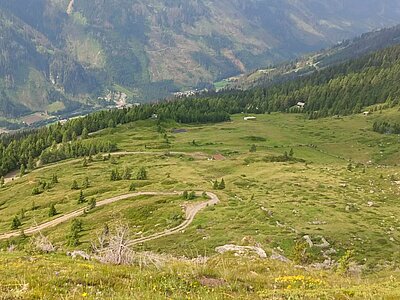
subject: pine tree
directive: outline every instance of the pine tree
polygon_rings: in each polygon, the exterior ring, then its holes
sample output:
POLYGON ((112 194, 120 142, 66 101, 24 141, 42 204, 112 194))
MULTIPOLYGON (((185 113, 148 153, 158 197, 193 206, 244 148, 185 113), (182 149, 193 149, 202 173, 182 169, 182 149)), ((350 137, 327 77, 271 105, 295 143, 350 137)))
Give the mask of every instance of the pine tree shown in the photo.
POLYGON ((183 199, 186 199, 184 200, 188 199, 188 191, 185 190, 182 195, 183 199))
POLYGON ((89 178, 87 177, 85 177, 82 184, 82 187, 85 189, 89 188, 90 186, 89 178))
POLYGON ((219 184, 217 180, 215 180, 213 184, 213 189, 217 190, 219 188, 219 184))
POLYGON ((292 158, 294 156, 294 152, 293 148, 291 148, 289 153, 289 157, 292 158))
POLYGON ((80 194, 78 200, 78 204, 82 204, 82 203, 86 202, 85 197, 82 190, 81 189, 80 194))
POLYGON ((255 144, 253 144, 250 149, 249 151, 254 153, 255 152, 257 151, 257 148, 255 144))
POLYGON ((221 190, 225 189, 225 183, 224 179, 222 179, 218 187, 219 190, 221 190))
POLYGON ((132 176, 132 174, 130 173, 132 173, 130 168, 129 167, 125 167, 123 172, 122 179, 126 180, 130 180, 132 176))
POLYGON ((25 175, 26 171, 25 165, 23 163, 20 168, 20 177, 23 177, 25 175))
POLYGON ((148 177, 146 169, 143 167, 141 167, 138 172, 136 178, 138 180, 147 180, 148 177))
POLYGON ((34 168, 34 161, 31 155, 28 160, 28 162, 27 167, 29 171, 32 171, 34 168))
POLYGON ((196 193, 193 191, 189 193, 187 197, 188 200, 194 200, 196 197, 196 193))
POLYGON ((57 174, 53 174, 52 177, 51 183, 54 184, 59 183, 57 174))
POLYGON ((113 119, 110 119, 108 123, 108 128, 114 128, 115 127, 115 123, 113 119))
POLYGON ((36 187, 32 189, 32 195, 39 195, 40 193, 40 191, 38 187, 36 187))
POLYGON ((15 216, 12 221, 11 228, 13 230, 15 230, 19 228, 22 224, 19 218, 17 217, 19 216, 15 216))
POLYGON ((5 181, 4 176, 1 176, 0 181, 0 188, 4 187, 5 181))
POLYGON ((72 247, 76 246, 80 244, 80 239, 79 241, 80 236, 79 234, 82 230, 82 222, 78 220, 74 219, 71 224, 70 229, 70 231, 67 236, 67 245, 72 247))
POLYGON ((53 216, 57 215, 57 212, 54 204, 51 204, 50 208, 49 209, 49 217, 53 217, 53 216))
POLYGON ((131 192, 136 190, 136 186, 135 183, 131 182, 133 183, 130 184, 129 191, 131 191, 131 192))
POLYGON ((121 177, 117 169, 115 169, 111 171, 110 180, 113 181, 117 181, 121 180, 121 177))
POLYGON ((73 182, 71 186, 71 189, 74 190, 78 190, 79 188, 78 184, 76 180, 73 180, 73 182))
POLYGON ((83 168, 84 167, 87 167, 88 166, 88 162, 85 156, 82 163, 83 168))
POLYGON ((91 210, 95 208, 97 204, 97 202, 95 198, 93 196, 89 201, 88 205, 88 209, 91 210))
POLYGON ((87 128, 85 126, 82 131, 82 133, 81 138, 83 139, 87 139, 89 137, 89 133, 87 128))

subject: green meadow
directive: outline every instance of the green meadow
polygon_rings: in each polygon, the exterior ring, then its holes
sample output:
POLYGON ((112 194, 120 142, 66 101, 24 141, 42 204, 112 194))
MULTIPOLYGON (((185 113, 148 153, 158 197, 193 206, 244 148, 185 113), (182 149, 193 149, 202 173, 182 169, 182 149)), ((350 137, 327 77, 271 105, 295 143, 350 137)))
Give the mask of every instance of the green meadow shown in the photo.
MULTIPOLYGON (((209 125, 188 125, 152 120, 135 122, 93 134, 89 139, 106 139, 117 143, 119 153, 114 154, 107 160, 99 156, 83 167, 83 159, 74 159, 36 169, 21 178, 15 179, 0 190, 0 234, 11 231, 12 219, 18 215, 22 223, 20 231, 89 205, 78 201, 81 189, 86 200, 95 199, 99 201, 115 196, 128 194, 131 186, 137 191, 214 191, 221 200, 219 204, 201 211, 187 229, 177 234, 134 246, 135 251, 149 251, 160 254, 191 259, 200 256, 215 257, 215 247, 230 244, 260 246, 269 254, 277 251, 289 259, 296 259, 296 246, 307 234, 316 246, 307 249, 307 263, 323 262, 326 258, 326 250, 331 249, 329 257, 337 261, 348 250, 354 250, 354 261, 368 277, 385 268, 385 276, 389 276, 388 266, 397 265, 400 259, 400 208, 398 204, 400 192, 399 136, 378 134, 372 131, 374 121, 388 117, 393 118, 400 117, 398 109, 391 109, 368 116, 356 115, 350 117, 309 120, 298 114, 283 114, 257 115, 255 121, 244 121, 245 115, 234 115, 231 122, 209 125), (132 178, 128 180, 110 181, 111 170, 122 172, 126 168, 131 168, 132 178), (43 182, 50 183, 55 173, 59 183, 50 184, 41 194, 33 195, 32 190, 43 182), (213 190, 213 181, 223 179, 226 184, 225 190, 213 190), (144 166, 148 174, 147 180, 136 180, 136 174, 144 166), (53 203, 58 215, 49 218, 49 209, 53 203), (328 249, 317 247, 325 240, 329 243, 328 249), (78 184, 79 190, 70 189, 74 179, 78 184), (126 152, 147 152, 143 154, 130 154, 126 152)), ((70 248, 66 243, 71 221, 41 232, 63 251, 77 249, 88 251, 97 234, 101 232, 106 224, 111 227, 120 222, 128 224, 132 238, 146 236, 178 225, 184 221, 183 205, 200 199, 188 200, 178 196, 140 196, 93 209, 79 217, 83 228, 79 235, 79 245, 70 248)), ((243 262, 247 269, 243 279, 207 265, 208 271, 230 283, 212 291, 201 285, 189 289, 188 294, 171 294, 181 298, 202 299, 216 292, 236 297, 262 298, 262 290, 268 299, 273 288, 271 276, 262 284, 258 276, 251 276, 250 262, 243 262), (256 291, 246 290, 245 283, 254 286, 256 291)), ((58 268, 69 274, 83 270, 72 271, 64 257, 54 256, 37 258, 33 265, 50 260, 53 264, 41 271, 46 276, 58 268)), ((178 262, 164 271, 167 279, 159 279, 152 268, 139 276, 152 276, 175 286, 183 284, 178 274, 184 263, 178 262)), ((320 276, 332 281, 329 286, 355 287, 355 296, 363 290, 368 281, 357 282, 353 279, 337 279, 336 275, 329 273, 320 276)), ((274 262, 264 262, 274 273, 274 278, 300 272, 291 266, 288 270, 274 262)), ((314 294, 292 294, 296 300, 305 297, 334 299, 336 294, 328 288, 319 290, 314 294)), ((90 268, 95 268, 95 277, 105 271, 122 276, 126 267, 112 267, 89 263, 90 268)), ((29 237, 20 237, 0 242, 4 249, 13 242, 21 252, 29 242, 29 237)), ((115 288, 106 294, 121 299, 128 299, 131 295, 128 291, 121 292, 121 283, 110 279, 115 288)), ((206 266, 189 266, 193 271, 181 275, 187 280, 197 282, 206 266)), ((0 277, 7 273, 13 264, 22 262, 15 256, 8 254, 2 258, 6 267, 0 268, 0 277)), ((380 285, 379 290, 391 293, 393 287, 380 285)), ((144 285, 151 281, 138 283, 142 289, 141 297, 146 297, 144 285)), ((98 286, 98 282, 92 284, 89 278, 82 286, 98 286)), ((129 269, 128 276, 136 276, 137 268, 129 269)), ((79 287, 75 295, 78 299, 85 290, 79 287)), ((34 285, 38 282, 29 275, 26 279, 34 285)), ((347 299, 345 294, 338 293, 338 299, 347 299)), ((277 299, 287 299, 279 291, 277 299)), ((228 265, 237 264, 230 257, 228 265)), ((18 279, 27 274, 19 271, 18 279)))

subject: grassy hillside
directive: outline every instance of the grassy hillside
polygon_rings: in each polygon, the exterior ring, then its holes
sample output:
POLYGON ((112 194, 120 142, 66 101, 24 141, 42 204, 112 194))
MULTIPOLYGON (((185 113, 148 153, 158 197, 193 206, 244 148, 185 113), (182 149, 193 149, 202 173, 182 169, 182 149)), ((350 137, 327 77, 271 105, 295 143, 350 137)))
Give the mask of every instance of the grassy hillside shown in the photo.
MULTIPOLYGON (((140 121, 106 129, 91 136, 89 140, 108 140, 116 143, 121 154, 112 155, 109 161, 97 156, 84 167, 82 158, 70 160, 36 169, 22 178, 17 178, 0 190, 0 234, 9 232, 15 215, 22 221, 19 231, 87 206, 89 202, 77 204, 81 188, 87 201, 94 198, 98 201, 114 196, 128 194, 132 183, 137 191, 213 191, 213 181, 224 179, 227 188, 216 191, 222 202, 199 213, 189 227, 180 233, 134 246, 139 255, 144 251, 177 257, 195 258, 199 255, 215 257, 205 264, 178 261, 161 267, 161 271, 146 267, 139 277, 135 274, 140 269, 103 266, 93 263, 78 263, 73 271, 68 260, 61 255, 67 250, 78 249, 89 251, 91 243, 107 224, 111 229, 119 222, 129 224, 131 238, 146 236, 180 224, 184 219, 182 205, 202 199, 186 200, 179 196, 141 196, 94 209, 76 219, 82 223, 78 246, 66 245, 71 226, 70 221, 42 232, 60 249, 56 256, 37 256, 27 269, 17 271, 15 278, 4 281, 2 293, 12 293, 8 286, 16 284, 23 298, 38 294, 43 297, 67 278, 69 283, 55 293, 78 298, 84 293, 93 298, 98 291, 101 297, 129 298, 129 290, 121 288, 123 280, 116 279, 100 284, 106 273, 137 278, 129 286, 145 299, 150 285, 157 294, 178 298, 187 293, 195 298, 224 298, 223 294, 248 298, 289 297, 328 298, 353 296, 357 298, 395 297, 398 283, 392 270, 399 262, 399 225, 397 203, 399 196, 399 143, 397 135, 384 135, 371 131, 375 121, 388 118, 399 119, 398 107, 367 116, 355 115, 350 117, 309 120, 298 114, 281 114, 259 115, 255 121, 243 121, 244 115, 234 115, 231 122, 212 125, 182 125, 172 122, 161 122, 161 129, 154 120, 140 121), (298 269, 268 260, 257 261, 240 258, 215 256, 215 247, 227 244, 260 246, 270 255, 275 251, 298 263, 308 265, 322 262, 328 258, 337 261, 349 250, 354 250, 352 271, 361 270, 363 278, 337 276, 332 269, 325 272, 298 269), (127 167, 132 168, 132 180, 110 181, 111 170, 123 171, 127 167), (304 248, 299 262, 298 245, 304 245, 307 234, 315 246, 304 248), (219 279, 217 288, 200 283, 203 277, 219 279), (136 180, 136 174, 142 166, 148 171, 148 180, 136 180), (69 288, 83 273, 91 271, 74 291, 69 288), (275 278, 301 274, 312 277, 304 280, 275 278), (46 187, 38 196, 31 193, 46 181, 46 187), (38 288, 43 277, 50 279, 46 287, 38 288), (52 203, 58 215, 48 217, 52 203), (232 267, 243 268, 243 272, 232 274, 232 267), (74 179, 79 186, 78 190, 70 190, 74 179), (54 173, 58 178, 58 183, 51 183, 54 173), (144 154, 128 154, 133 151, 144 151, 144 154), (209 160, 214 154, 221 154, 214 160, 209 160), (50 280, 55 272, 61 276, 50 280), (191 155, 171 154, 176 151, 191 155), (328 246, 319 246, 326 239, 328 246), (35 270, 40 264, 46 267, 35 270), (90 184, 85 186, 86 176, 90 184)), ((19 253, 3 255, 4 266, 0 271, 4 275, 17 265, 25 264, 19 253)), ((19 252, 29 248, 29 236, 0 242, 3 247, 15 243, 19 252)))

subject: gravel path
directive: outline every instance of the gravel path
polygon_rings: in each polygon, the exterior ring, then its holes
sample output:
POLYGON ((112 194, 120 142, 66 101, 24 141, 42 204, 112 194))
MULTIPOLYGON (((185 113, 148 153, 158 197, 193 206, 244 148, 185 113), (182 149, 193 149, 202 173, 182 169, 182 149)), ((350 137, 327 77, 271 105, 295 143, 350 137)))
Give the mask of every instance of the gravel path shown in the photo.
MULTIPOLYGON (((193 221, 198 212, 208 206, 215 205, 220 201, 216 195, 210 192, 205 193, 210 199, 207 201, 190 204, 186 207, 186 218, 183 223, 175 227, 153 235, 136 239, 132 241, 130 245, 134 245, 159 238, 177 233, 188 227, 193 221)), ((54 227, 60 224, 77 217, 83 214, 83 213, 86 208, 82 208, 73 212, 66 214, 55 219, 30 228, 24 230, 24 233, 28 235, 36 233, 46 229, 54 227)), ((106 199, 98 202, 96 207, 99 207, 130 198, 140 196, 147 195, 151 196, 158 195, 163 195, 167 196, 172 195, 180 195, 182 192, 137 192, 106 199)), ((14 231, 0 235, 0 240, 3 240, 19 236, 21 231, 14 231)), ((200 195, 200 191, 195 194, 200 195)))

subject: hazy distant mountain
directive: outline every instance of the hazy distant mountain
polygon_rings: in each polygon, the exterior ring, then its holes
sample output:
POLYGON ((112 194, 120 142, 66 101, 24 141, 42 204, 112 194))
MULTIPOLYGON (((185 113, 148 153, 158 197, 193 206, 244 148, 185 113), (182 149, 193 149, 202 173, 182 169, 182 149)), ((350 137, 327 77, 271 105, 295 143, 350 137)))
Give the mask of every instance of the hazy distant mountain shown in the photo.
POLYGON ((213 81, 284 60, 331 45, 341 40, 373 29, 395 24, 400 18, 400 2, 395 0, 330 0, 222 0, 216 1, 202 0, 0 0, 0 109, 3 115, 17 115, 26 111, 45 110, 74 110, 83 104, 96 105, 97 97, 105 95, 108 89, 126 92, 132 100, 156 98, 176 89, 207 85, 213 81))
POLYGON ((247 89, 260 86, 267 87, 275 84, 305 76, 322 69, 354 59, 381 49, 400 44, 400 25, 383 29, 363 34, 356 38, 344 41, 330 48, 314 53, 308 54, 295 60, 266 68, 260 68, 252 72, 238 76, 225 80, 227 85, 226 88, 243 89, 247 89))

